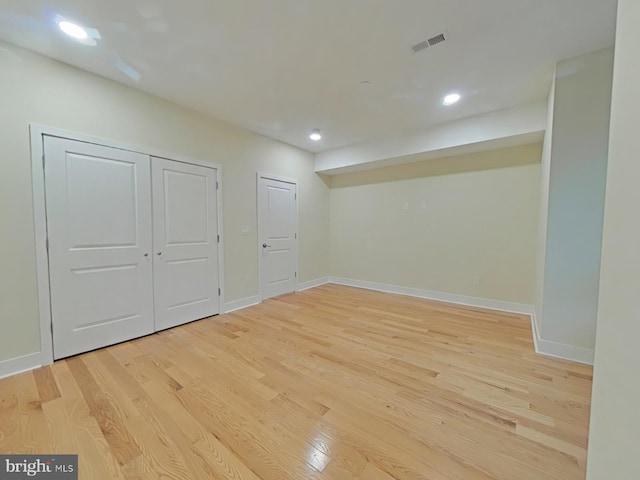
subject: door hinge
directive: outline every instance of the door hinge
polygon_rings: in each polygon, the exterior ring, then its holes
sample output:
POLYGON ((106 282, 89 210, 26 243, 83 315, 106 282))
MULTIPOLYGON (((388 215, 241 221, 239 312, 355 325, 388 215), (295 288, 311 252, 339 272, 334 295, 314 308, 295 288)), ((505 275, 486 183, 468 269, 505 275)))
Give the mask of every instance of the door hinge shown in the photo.
POLYGON ((220 243, 220 235, 217 235, 217 243, 220 243))
POLYGON ((222 289, 218 288, 218 295, 221 296, 221 290, 222 289))
POLYGON ((50 329, 52 336, 53 334, 53 325, 54 324, 50 323, 50 329))
POLYGON ((46 249, 48 253, 49 250, 49 240, 47 237, 45 241, 46 243, 46 249))
POLYGON ((297 272, 294 272, 294 277, 297 278, 297 272))
POLYGON ((294 239, 297 239, 297 233, 294 233, 294 239))
POLYGON ((297 193, 294 193, 294 200, 297 200, 297 193))
POLYGON ((219 183, 220 182, 216 181, 216 190, 220 189, 219 188, 219 183))

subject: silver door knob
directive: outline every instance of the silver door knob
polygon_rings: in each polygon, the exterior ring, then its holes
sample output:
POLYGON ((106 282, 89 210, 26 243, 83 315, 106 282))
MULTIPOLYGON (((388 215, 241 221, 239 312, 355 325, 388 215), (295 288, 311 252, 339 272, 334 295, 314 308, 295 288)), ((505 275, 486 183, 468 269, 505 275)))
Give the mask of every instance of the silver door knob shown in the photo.
POLYGON ((263 248, 269 248, 272 246, 267 244, 268 243, 263 243, 263 248))
POLYGON ((144 253, 144 256, 147 257, 149 256, 149 253, 144 253))
POLYGON ((160 256, 162 255, 162 252, 158 252, 157 255, 160 256))

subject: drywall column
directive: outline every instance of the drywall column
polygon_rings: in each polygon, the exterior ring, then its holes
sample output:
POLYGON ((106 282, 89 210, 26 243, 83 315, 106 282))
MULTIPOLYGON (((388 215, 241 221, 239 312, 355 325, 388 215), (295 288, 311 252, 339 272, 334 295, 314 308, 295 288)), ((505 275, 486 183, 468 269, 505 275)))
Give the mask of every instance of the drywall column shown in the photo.
POLYGON ((559 62, 556 67, 552 125, 547 143, 550 147, 548 165, 543 165, 543 170, 548 167, 548 185, 543 185, 543 194, 548 190, 546 218, 546 243, 541 246, 545 256, 543 269, 537 269, 543 276, 541 310, 537 310, 540 342, 539 349, 543 352, 592 363, 595 334, 607 157, 613 57, 613 49, 609 48, 559 62))
POLYGON ((640 315, 638 311, 638 293, 640 289, 640 218, 637 209, 640 204, 638 145, 640 122, 640 94, 637 87, 640 82, 640 65, 637 60, 637 47, 640 43, 640 2, 636 0, 619 0, 613 93, 602 255, 593 394, 587 475, 588 480, 624 480, 640 478, 640 462, 638 458, 638 440, 640 436, 640 378, 637 373, 640 362, 640 315))
POLYGON ((553 134, 553 123, 555 92, 555 70, 554 77, 548 97, 547 118, 547 126, 544 138, 541 163, 541 184, 537 246, 536 269, 536 278, 534 296, 534 307, 537 314, 535 317, 537 333, 541 330, 544 280, 546 253, 547 224, 549 201, 550 168, 551 164, 551 149, 553 134))

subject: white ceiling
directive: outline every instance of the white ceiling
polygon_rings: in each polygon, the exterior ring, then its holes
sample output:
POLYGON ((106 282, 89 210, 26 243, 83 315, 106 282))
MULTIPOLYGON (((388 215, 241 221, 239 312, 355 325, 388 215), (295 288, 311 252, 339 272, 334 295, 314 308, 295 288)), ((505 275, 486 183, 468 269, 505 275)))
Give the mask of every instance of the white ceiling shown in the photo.
POLYGON ((0 38, 5 40, 184 105, 264 135, 316 152, 402 133, 420 131, 448 121, 545 98, 555 61, 613 45, 616 0, 137 0, 0 0, 0 38), (96 47, 87 47, 61 34, 55 22, 58 15, 98 30, 102 38, 96 47), (413 55, 409 47, 445 29, 451 37, 448 42, 413 55), (459 104, 448 108, 441 105, 441 97, 454 89, 465 97, 459 104), (317 144, 307 139, 311 128, 320 128, 325 138, 317 144))

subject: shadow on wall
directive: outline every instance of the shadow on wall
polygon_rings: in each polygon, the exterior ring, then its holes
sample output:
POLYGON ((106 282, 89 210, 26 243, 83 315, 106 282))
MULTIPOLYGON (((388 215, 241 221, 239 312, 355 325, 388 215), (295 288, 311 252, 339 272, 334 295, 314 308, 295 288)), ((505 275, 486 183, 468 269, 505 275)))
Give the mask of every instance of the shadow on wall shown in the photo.
POLYGON ((329 188, 331 188, 331 177, 327 175, 320 173, 316 173, 317 177, 321 179, 324 184, 329 188))
POLYGON ((412 163, 381 168, 373 170, 348 173, 331 177, 331 188, 339 188, 424 177, 439 176, 460 173, 526 165, 540 163, 542 152, 542 144, 538 142, 530 145, 513 147, 489 151, 422 161, 418 158, 412 163))

